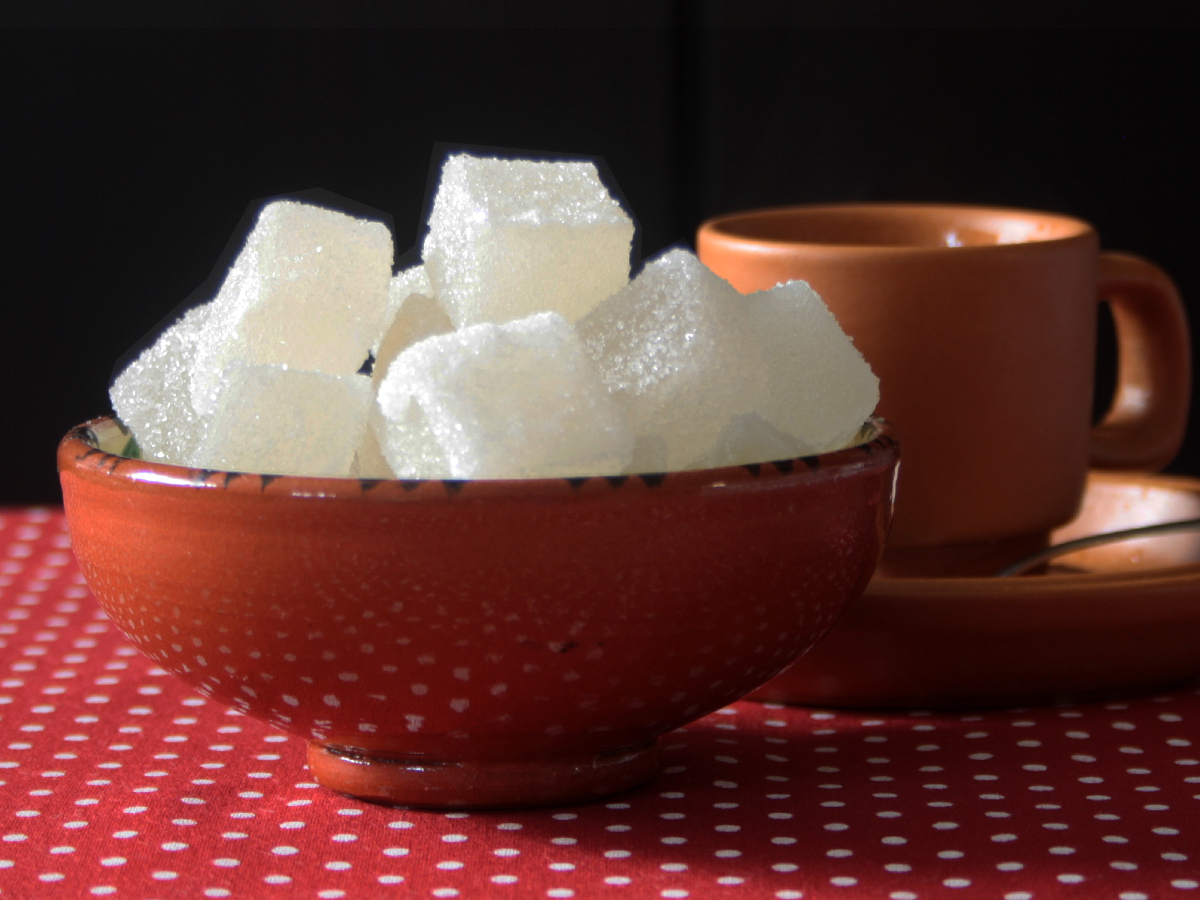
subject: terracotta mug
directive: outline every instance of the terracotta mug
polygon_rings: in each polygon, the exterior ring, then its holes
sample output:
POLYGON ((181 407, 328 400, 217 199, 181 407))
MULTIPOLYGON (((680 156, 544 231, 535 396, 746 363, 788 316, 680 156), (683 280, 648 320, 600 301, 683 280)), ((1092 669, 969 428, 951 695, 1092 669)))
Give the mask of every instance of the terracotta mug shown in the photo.
POLYGON ((1184 437, 1190 392, 1190 348, 1184 308, 1170 279, 1152 263, 1130 255, 1100 251, 1097 233, 1084 221, 1056 214, 982 207, 874 204, 788 207, 730 214, 708 221, 698 231, 699 258, 744 293, 803 278, 820 294, 882 381, 879 414, 896 424, 905 444, 891 537, 880 574, 988 574, 995 565, 1044 545, 1051 529, 1069 521, 1080 506, 1088 467, 1154 470, 1170 462, 1184 437), (1099 425, 1091 425, 1098 300, 1111 304, 1119 345, 1119 376, 1113 406, 1099 425))

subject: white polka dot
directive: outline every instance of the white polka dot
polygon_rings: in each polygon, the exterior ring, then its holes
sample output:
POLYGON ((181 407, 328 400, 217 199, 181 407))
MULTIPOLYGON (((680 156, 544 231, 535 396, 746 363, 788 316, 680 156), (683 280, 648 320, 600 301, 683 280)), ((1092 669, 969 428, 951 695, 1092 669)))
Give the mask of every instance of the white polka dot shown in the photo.
POLYGON ((968 879, 962 878, 947 878, 942 881, 944 886, 952 888, 962 888, 970 886, 972 882, 968 879))
POLYGON ((1076 884, 1084 881, 1084 876, 1074 873, 1064 873, 1057 876, 1058 881, 1065 884, 1076 884))
POLYGON ((856 878, 847 876, 836 876, 831 878, 830 879, 830 883, 838 887, 847 887, 856 885, 858 883, 856 878))

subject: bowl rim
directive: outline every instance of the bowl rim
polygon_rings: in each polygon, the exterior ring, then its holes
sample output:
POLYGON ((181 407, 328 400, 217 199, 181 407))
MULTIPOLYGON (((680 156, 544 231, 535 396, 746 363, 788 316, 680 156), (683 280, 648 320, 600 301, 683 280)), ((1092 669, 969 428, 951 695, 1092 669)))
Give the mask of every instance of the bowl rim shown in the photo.
POLYGON ((899 443, 893 425, 880 417, 868 417, 853 445, 824 454, 707 469, 628 474, 528 479, 378 479, 251 473, 182 466, 122 455, 133 435, 114 415, 94 418, 71 429, 60 442, 57 455, 60 476, 77 475, 91 482, 154 492, 209 491, 215 490, 262 495, 359 500, 426 500, 434 498, 514 498, 609 495, 617 491, 690 492, 706 488, 747 487, 817 482, 844 477, 859 471, 895 467, 899 458, 899 443))
POLYGON ((697 241, 768 254, 797 252, 801 250, 824 254, 884 254, 892 257, 943 254, 952 248, 955 256, 1003 253, 1040 253, 1044 247, 1096 240, 1096 229, 1084 219, 1063 213, 1026 208, 965 203, 877 202, 836 202, 759 207, 720 214, 702 222, 697 231, 697 241), (1014 241, 950 247, 942 245, 907 243, 843 242, 832 240, 804 240, 778 236, 764 236, 746 233, 747 226, 767 221, 778 221, 796 217, 855 214, 882 216, 922 216, 953 215, 1043 222, 1054 230, 1053 234, 1014 241))

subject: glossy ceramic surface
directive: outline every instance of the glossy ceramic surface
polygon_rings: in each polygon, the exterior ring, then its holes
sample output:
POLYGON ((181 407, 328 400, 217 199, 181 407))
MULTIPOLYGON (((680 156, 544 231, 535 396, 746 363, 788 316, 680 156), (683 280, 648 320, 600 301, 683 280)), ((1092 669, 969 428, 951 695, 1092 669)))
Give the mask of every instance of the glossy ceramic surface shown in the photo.
POLYGON ((59 447, 59 467, 73 545, 88 583, 118 627, 145 653, 201 692, 309 740, 311 771, 327 787, 372 800, 435 807, 540 805, 594 798, 635 785, 653 774, 657 736, 735 700, 774 675, 818 640, 868 580, 881 552, 890 514, 898 451, 884 424, 872 425, 863 445, 820 457, 676 474, 523 481, 363 481, 199 471, 120 457, 126 438, 112 419, 101 419, 71 431, 59 447))
MULTIPOLYGON (((1200 534, 1190 533, 1135 540, 1086 550, 1059 559, 1042 572, 1011 579, 977 578, 876 578, 814 651, 755 694, 755 698, 815 705, 863 707, 938 707, 1038 703, 1112 696, 1175 684, 1200 675, 1200 534)), ((1176 477, 1092 472, 1080 516, 1053 536, 1056 543, 1088 535, 1200 516, 1200 480, 1176 477)))
POLYGON ((906 204, 852 204, 769 209, 725 215, 704 224, 696 237, 699 258, 744 293, 791 279, 805 279, 818 291, 880 378, 879 414, 896 424, 904 441, 905 455, 885 570, 943 574, 975 564, 987 572, 994 541, 1012 542, 998 550, 1018 556, 1077 514, 1088 467, 1154 470, 1176 454, 1186 426, 1190 387, 1190 349, 1183 305, 1169 278, 1153 264, 1126 254, 1100 253, 1098 236, 1086 222, 1056 214, 984 207, 906 204), (1120 379, 1113 407, 1100 427, 1091 428, 1098 300, 1108 301, 1115 317, 1120 351, 1120 379))

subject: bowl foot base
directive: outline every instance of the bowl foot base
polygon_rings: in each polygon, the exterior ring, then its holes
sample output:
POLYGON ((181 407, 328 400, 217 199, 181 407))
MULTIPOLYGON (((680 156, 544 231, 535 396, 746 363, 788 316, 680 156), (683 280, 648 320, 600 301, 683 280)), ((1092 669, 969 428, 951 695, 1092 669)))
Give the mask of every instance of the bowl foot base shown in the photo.
POLYGON ((431 808, 509 808, 542 806, 592 801, 637 786, 653 776, 659 753, 657 740, 644 745, 609 752, 524 760, 441 760, 373 756, 351 748, 333 747, 313 742, 308 743, 308 766, 316 781, 324 787, 365 800, 395 805, 431 808))

